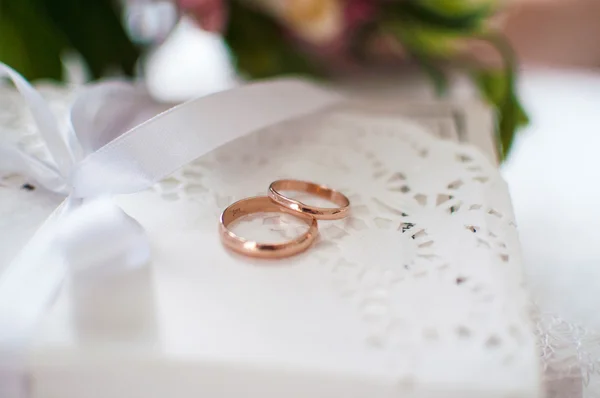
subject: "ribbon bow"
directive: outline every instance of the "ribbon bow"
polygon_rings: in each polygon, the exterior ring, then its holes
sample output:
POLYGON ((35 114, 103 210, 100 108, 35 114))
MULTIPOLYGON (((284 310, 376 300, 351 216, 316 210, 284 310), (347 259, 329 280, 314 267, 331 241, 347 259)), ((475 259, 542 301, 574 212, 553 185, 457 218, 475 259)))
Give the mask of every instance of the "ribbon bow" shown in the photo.
MULTIPOLYGON (((83 159, 109 143, 133 126, 169 108, 155 102, 141 89, 125 82, 113 81, 92 85, 79 96, 72 106, 70 114, 70 129, 60 131, 56 120, 48 105, 42 97, 24 78, 11 68, 0 63, 0 78, 7 77, 12 81, 30 109, 40 136, 47 149, 49 159, 37 158, 14 146, 0 146, 0 173, 17 173, 32 179, 45 188, 56 193, 80 198, 84 198, 89 194, 82 185, 97 176, 85 175, 89 170, 80 171, 78 167, 83 159)), ((97 189, 93 194, 100 194, 97 189)))
MULTIPOLYGON (((119 250, 127 254, 132 250, 147 253, 147 241, 140 226, 113 204, 98 204, 97 198, 142 191, 196 158, 232 140, 285 120, 324 109, 341 101, 341 96, 296 79, 280 79, 243 86, 186 102, 148 119, 162 109, 149 97, 129 84, 113 82, 101 83, 88 89, 71 105, 70 131, 60 131, 56 119, 39 93, 19 74, 0 62, 0 77, 10 78, 29 106, 50 155, 50 160, 40 160, 14 147, 0 147, 0 171, 20 173, 36 181, 44 187, 67 197, 0 276, 0 380, 2 375, 2 353, 22 350, 38 319, 52 300, 75 259, 75 267, 91 262, 96 258, 81 256, 82 246, 92 253, 100 253, 119 243, 119 250)), ((147 261, 147 256, 126 256, 137 264, 147 261)), ((114 257, 95 265, 114 264, 114 257)))
MULTIPOLYGON (((107 170, 79 169, 84 159, 112 141, 141 119, 145 120, 166 108, 152 101, 142 90, 124 82, 108 82, 89 87, 73 104, 70 114, 70 128, 65 131, 60 130, 56 119, 42 96, 18 73, 4 64, 0 64, 0 78, 7 77, 12 81, 31 112, 41 139, 47 149, 48 159, 37 158, 14 146, 0 145, 0 173, 15 173, 23 175, 50 191, 64 195, 65 199, 0 277, 0 343, 4 340, 14 340, 25 337, 24 331, 36 320, 52 292, 58 287, 67 270, 93 269, 99 265, 110 265, 112 272, 142 265, 149 260, 149 243, 140 225, 128 216, 109 199, 102 198, 112 187, 108 184, 90 193, 85 186, 107 170), (38 289, 32 290, 26 280, 34 281, 40 285, 38 289), (33 303, 28 306, 13 306, 15 302, 33 303), (41 264, 53 263, 41 270, 41 264), (3 307, 12 307, 12 312, 3 307), (84 210, 79 210, 85 202, 84 210)), ((113 179, 109 176, 104 176, 105 182, 113 179)))

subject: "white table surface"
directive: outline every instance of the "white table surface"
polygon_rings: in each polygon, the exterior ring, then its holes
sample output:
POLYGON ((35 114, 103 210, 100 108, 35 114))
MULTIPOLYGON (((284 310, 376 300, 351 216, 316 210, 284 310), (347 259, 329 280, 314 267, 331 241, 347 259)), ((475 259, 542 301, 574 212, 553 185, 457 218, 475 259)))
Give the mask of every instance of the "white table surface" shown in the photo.
POLYGON ((571 321, 590 327, 600 328, 600 314, 597 310, 597 302, 600 292, 600 196, 600 155, 600 74, 580 71, 554 71, 530 70, 523 74, 520 87, 524 102, 531 115, 531 126, 523 131, 517 140, 512 154, 503 167, 503 173, 509 184, 519 226, 527 273, 534 292, 547 309, 555 311, 571 321))

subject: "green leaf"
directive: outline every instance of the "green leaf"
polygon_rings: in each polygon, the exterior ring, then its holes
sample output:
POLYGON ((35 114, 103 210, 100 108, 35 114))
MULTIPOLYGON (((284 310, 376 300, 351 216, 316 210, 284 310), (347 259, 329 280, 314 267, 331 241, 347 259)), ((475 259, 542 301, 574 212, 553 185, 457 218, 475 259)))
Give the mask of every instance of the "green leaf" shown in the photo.
POLYGON ((19 0, 18 3, 14 1, 0 1, 0 60, 16 70, 29 80, 45 78, 61 79, 63 70, 60 58, 61 51, 65 48, 66 44, 62 35, 45 14, 41 13, 34 1, 26 0, 19 0))
POLYGON ((430 78, 434 86, 436 94, 439 96, 446 94, 448 90, 448 79, 443 69, 432 61, 426 58, 421 57, 417 54, 412 54, 413 57, 417 62, 422 69, 425 74, 430 78))
POLYGON ((463 34, 444 29, 419 24, 411 20, 407 20, 402 23, 386 21, 383 26, 383 30, 396 37, 411 54, 418 54, 423 58, 446 58, 455 54, 458 48, 459 40, 463 38, 463 34))
POLYGON ((479 30, 487 19, 493 14, 495 7, 494 1, 484 1, 476 2, 461 0, 407 0, 399 2, 386 4, 384 13, 403 20, 410 19, 420 24, 439 29, 444 29, 453 31, 470 32, 479 30))
POLYGON ((470 2, 451 0, 404 0, 406 1, 384 3, 382 11, 383 25, 385 29, 399 39, 411 54, 416 54, 423 58, 448 58, 454 56, 462 47, 465 40, 476 34, 481 34, 485 29, 485 23, 494 10, 489 1, 474 5, 470 2))
POLYGON ((450 18, 464 18, 468 16, 485 15, 486 17, 493 13, 500 5, 500 0, 408 0, 409 2, 418 4, 422 8, 443 16, 450 18))
POLYGON ((502 55, 505 65, 504 69, 500 70, 476 70, 473 74, 474 79, 483 97, 496 109, 498 121, 497 126, 497 132, 499 140, 502 159, 506 158, 510 151, 517 129, 521 127, 525 126, 529 123, 529 119, 517 96, 515 80, 516 76, 516 58, 510 45, 503 36, 496 34, 487 34, 475 37, 493 46, 502 55))
POLYGON ((62 66, 60 58, 64 50, 73 49, 81 55, 88 65, 93 77, 97 78, 109 71, 118 71, 132 75, 140 51, 131 43, 123 28, 115 4, 112 0, 0 0, 0 60, 9 64, 29 79, 48 78, 60 79, 62 75, 62 66))
POLYGON ((498 117, 498 132, 502 157, 505 158, 509 152, 513 142, 516 130, 521 127, 525 126, 529 123, 529 119, 518 99, 511 81, 514 78, 508 74, 505 70, 497 71, 499 70, 491 71, 479 71, 474 73, 474 80, 484 98, 496 109, 498 117))
MULTIPOLYGON (((88 65, 93 77, 98 78, 110 71, 119 71, 132 76, 139 54, 139 50, 129 39, 121 23, 121 18, 113 0, 29 0, 38 2, 40 8, 54 23, 61 31, 68 41, 69 45, 81 54, 88 65)), ((20 0, 3 0, 7 1, 22 1, 20 0)))

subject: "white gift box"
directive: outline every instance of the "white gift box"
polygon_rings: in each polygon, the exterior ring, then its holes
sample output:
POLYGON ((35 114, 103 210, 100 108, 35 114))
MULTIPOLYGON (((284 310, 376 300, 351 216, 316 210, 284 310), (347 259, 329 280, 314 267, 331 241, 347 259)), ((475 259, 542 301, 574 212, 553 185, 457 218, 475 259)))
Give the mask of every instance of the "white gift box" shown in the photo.
MULTIPOLYGON (((38 324, 21 359, 29 398, 240 397, 462 397, 540 397, 539 365, 521 275, 520 249, 508 192, 495 167, 486 136, 478 146, 462 145, 451 122, 436 133, 451 131, 447 141, 431 135, 431 124, 409 122, 408 118, 344 107, 282 123, 238 139, 188 164, 149 190, 115 199, 122 209, 144 227, 151 241, 152 259, 145 267, 113 273, 91 270, 70 276, 38 324), (221 246, 217 232, 219 212, 234 200, 265 193, 270 182, 279 178, 305 179, 327 184, 349 195, 353 213, 348 219, 320 223, 320 241, 303 255, 277 261, 253 260, 229 253, 221 246)), ((264 217, 254 217, 236 227, 247 236, 282 241, 299 231, 292 219, 271 214, 264 217)), ((0 189, 3 211, 28 197, 44 198, 45 193, 19 190, 11 185, 0 189)), ((3 237, 21 228, 3 223, 3 237)), ((52 199, 34 199, 42 209, 52 199)), ((28 219, 24 212, 17 218, 22 225, 28 219)), ((21 242, 29 233, 19 232, 21 242)))

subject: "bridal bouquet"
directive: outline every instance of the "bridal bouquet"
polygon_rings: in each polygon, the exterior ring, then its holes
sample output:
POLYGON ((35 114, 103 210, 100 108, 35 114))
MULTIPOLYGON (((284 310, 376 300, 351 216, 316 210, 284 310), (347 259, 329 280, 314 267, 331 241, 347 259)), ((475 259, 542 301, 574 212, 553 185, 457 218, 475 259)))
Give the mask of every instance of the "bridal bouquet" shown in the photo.
POLYGON ((515 93, 515 61, 510 47, 495 28, 494 21, 499 14, 500 4, 495 0, 228 0, 180 0, 180 6, 194 14, 204 29, 222 33, 234 56, 238 70, 250 77, 268 77, 281 74, 298 73, 325 76, 345 70, 377 65, 393 65, 401 61, 411 60, 419 65, 432 79, 439 93, 443 94, 447 85, 448 68, 457 67, 467 72, 473 79, 484 99, 494 107, 497 113, 499 142, 503 157, 508 153, 516 130, 527 123, 527 118, 515 93))
POLYGON ((499 144, 503 156, 508 153, 516 130, 528 121, 515 93, 515 62, 511 48, 494 25, 501 15, 501 0, 123 0, 119 2, 108 0, 83 1, 79 0, 5 0, 0 3, 0 60, 21 71, 28 80, 48 77, 60 79, 63 71, 59 56, 74 51, 85 61, 93 78, 98 78, 108 71, 132 74, 140 51, 123 28, 116 5, 141 4, 176 6, 179 11, 194 15, 204 29, 221 33, 232 52, 238 71, 249 78, 262 78, 285 74, 306 74, 322 77, 360 68, 411 62, 418 64, 432 79, 441 95, 445 91, 447 71, 457 67, 470 75, 486 101, 496 110, 499 144))

